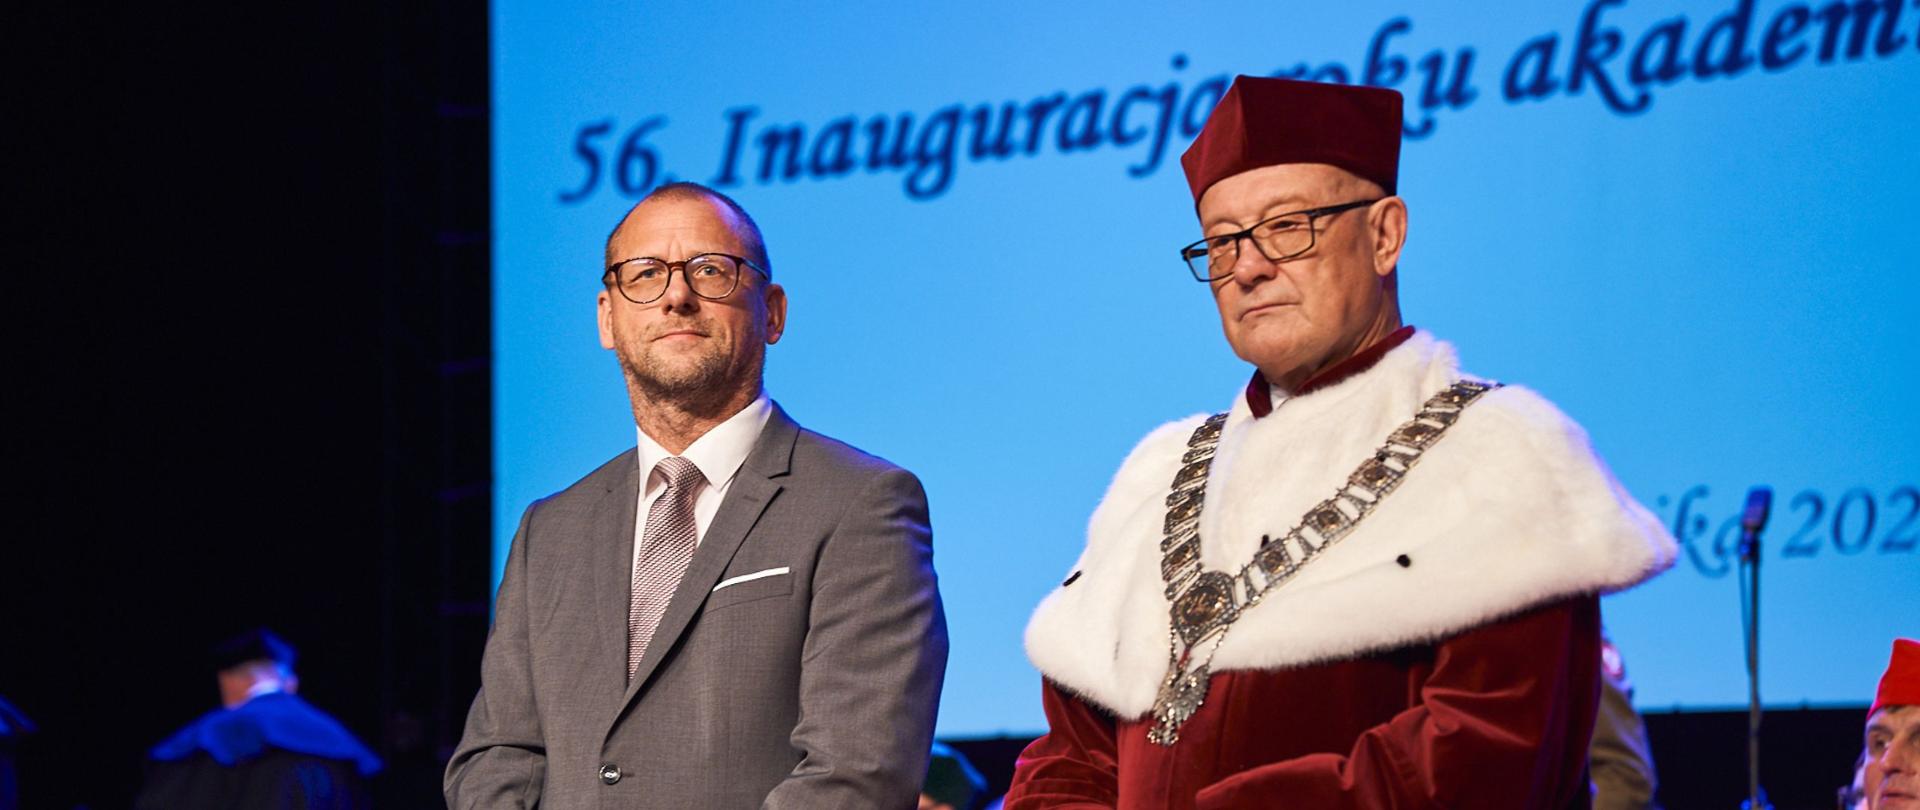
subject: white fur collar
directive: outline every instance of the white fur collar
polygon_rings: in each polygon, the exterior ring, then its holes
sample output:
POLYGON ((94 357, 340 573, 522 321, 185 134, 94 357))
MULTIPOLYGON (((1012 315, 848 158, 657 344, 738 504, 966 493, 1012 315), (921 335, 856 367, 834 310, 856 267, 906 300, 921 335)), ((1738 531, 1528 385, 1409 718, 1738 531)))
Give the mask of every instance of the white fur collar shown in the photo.
MULTIPOLYGON (((1480 397, 1424 456, 1395 493, 1353 532, 1238 620, 1213 659, 1213 671, 1288 668, 1436 640, 1563 597, 1622 590, 1671 566, 1677 546, 1658 520, 1628 495, 1593 452, 1582 429, 1533 391, 1509 385, 1480 397)), ((1267 417, 1253 420, 1243 397, 1235 397, 1212 469, 1200 526, 1204 567, 1234 572, 1249 560, 1262 534, 1280 535, 1297 523, 1309 507, 1334 493, 1350 473, 1430 396, 1462 377, 1452 347, 1419 332, 1364 373, 1284 403, 1267 417)), ((1088 541, 1071 581, 1043 599, 1026 632, 1027 654, 1045 677, 1125 718, 1147 713, 1167 666, 1168 610, 1158 569, 1165 498, 1189 436, 1204 414, 1155 429, 1128 456, 1089 522, 1088 541)))

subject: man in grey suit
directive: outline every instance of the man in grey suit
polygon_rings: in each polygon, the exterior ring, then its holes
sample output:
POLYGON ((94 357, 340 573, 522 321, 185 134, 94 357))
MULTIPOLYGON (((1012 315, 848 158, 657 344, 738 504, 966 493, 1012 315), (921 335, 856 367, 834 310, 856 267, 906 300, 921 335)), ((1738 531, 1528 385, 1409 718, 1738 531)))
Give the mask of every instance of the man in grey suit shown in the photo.
POLYGON ((630 211, 608 239, 606 287, 598 296, 598 332, 624 371, 638 433, 637 446, 526 511, 513 540, 482 665, 482 685, 443 784, 451 808, 913 808, 924 775, 947 651, 945 625, 934 578, 925 494, 913 474, 797 425, 761 391, 766 347, 781 338, 786 314, 785 291, 773 282, 759 229, 732 199, 694 183, 658 188, 630 211))

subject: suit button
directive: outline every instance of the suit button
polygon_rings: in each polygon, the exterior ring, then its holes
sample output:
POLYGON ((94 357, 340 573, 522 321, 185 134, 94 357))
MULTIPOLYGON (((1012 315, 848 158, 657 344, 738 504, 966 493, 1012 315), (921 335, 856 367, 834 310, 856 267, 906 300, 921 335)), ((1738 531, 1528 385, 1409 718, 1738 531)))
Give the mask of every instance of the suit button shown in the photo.
POLYGON ((603 764, 599 771, 600 780, 606 785, 610 786, 619 782, 623 775, 620 769, 616 766, 612 764, 603 764))

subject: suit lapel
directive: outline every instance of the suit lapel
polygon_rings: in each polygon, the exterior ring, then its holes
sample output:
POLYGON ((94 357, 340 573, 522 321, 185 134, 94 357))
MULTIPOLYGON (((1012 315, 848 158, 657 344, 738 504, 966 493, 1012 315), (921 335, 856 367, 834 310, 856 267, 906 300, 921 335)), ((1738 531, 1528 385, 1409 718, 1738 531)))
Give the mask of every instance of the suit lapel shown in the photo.
POLYGON ((637 506, 642 482, 637 469, 637 449, 620 456, 621 473, 613 477, 605 493, 596 506, 591 523, 593 534, 594 606, 593 625, 602 642, 602 648, 614 653, 605 657, 611 662, 609 672, 617 688, 625 683, 628 642, 627 620, 630 608, 637 506))
MULTIPOLYGON (((783 488, 777 479, 788 473, 799 427, 775 404, 758 441, 743 463, 713 521, 701 539, 687 571, 668 606, 627 689, 623 708, 630 704, 675 645, 772 499, 783 488)), ((620 618, 624 637, 625 607, 620 618)))

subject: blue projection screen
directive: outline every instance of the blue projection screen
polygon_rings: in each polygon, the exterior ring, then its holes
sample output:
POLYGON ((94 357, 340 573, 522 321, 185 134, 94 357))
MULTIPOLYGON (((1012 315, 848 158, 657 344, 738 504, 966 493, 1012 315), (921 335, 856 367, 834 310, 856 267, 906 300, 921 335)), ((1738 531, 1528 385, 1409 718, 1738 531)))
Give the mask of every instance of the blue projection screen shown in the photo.
POLYGON ((1745 489, 1767 483, 1779 493, 1763 559, 1763 696, 1773 705, 1865 703, 1894 636, 1919 634, 1920 530, 1920 342, 1913 337, 1920 172, 1920 2, 1606 0, 1501 4, 1112 2, 1069 11, 1066 4, 639 4, 500 0, 494 6, 495 561, 502 560, 521 511, 635 442, 618 366, 596 343, 594 309, 604 237, 631 202, 657 183, 684 178, 723 188, 758 218, 792 303, 786 338, 769 352, 769 391, 798 421, 916 470, 929 491, 953 645, 938 731, 954 736, 1042 730, 1038 680, 1020 645, 1027 614, 1078 556, 1086 519, 1122 456, 1153 426, 1192 413, 1226 408, 1250 372, 1226 347, 1206 288, 1188 279, 1174 252, 1198 232, 1177 160, 1234 73, 1394 86, 1407 97, 1401 188, 1412 222, 1400 281, 1406 319, 1457 345, 1468 370, 1541 390, 1582 423, 1624 483, 1667 521, 1684 544, 1677 567, 1603 606, 1647 709, 1744 705, 1745 683, 1733 541, 1745 489))

